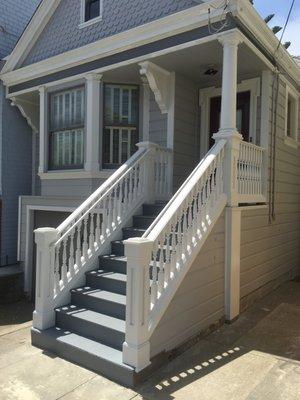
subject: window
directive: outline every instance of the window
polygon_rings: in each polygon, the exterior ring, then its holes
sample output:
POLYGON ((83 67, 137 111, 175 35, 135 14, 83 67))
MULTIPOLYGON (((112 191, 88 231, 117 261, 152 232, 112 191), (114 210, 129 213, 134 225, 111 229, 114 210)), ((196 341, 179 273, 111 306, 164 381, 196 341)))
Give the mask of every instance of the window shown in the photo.
POLYGON ((298 96, 296 92, 292 88, 287 86, 286 91, 286 120, 285 139, 285 143, 293 146, 297 148, 298 134, 298 96))
POLYGON ((50 169, 67 169, 82 168, 84 161, 84 134, 85 112, 85 103, 84 88, 81 87, 57 93, 50 94, 50 111, 49 142, 50 146, 49 163, 50 169))
POLYGON ((138 132, 139 108, 139 91, 137 86, 125 85, 121 85, 105 84, 104 119, 104 133, 103 154, 104 166, 109 167, 114 167, 123 163, 137 150, 136 146, 139 136, 138 132))
POLYGON ((81 0, 81 23, 78 27, 85 27, 102 20, 103 4, 103 0, 81 0))

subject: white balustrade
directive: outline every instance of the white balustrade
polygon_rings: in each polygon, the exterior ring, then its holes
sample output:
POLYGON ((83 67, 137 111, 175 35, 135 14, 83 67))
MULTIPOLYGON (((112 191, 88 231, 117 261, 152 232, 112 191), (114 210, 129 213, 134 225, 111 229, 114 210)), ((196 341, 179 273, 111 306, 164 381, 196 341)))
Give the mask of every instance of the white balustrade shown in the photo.
POLYGON ((264 183, 264 149, 260 147, 244 141, 243 140, 240 144, 238 161, 237 166, 237 178, 239 203, 246 203, 265 202, 264 183))
POLYGON ((50 234, 40 229, 36 230, 37 252, 37 293, 40 294, 40 288, 44 285, 43 281, 51 282, 47 290, 47 302, 42 294, 37 297, 36 309, 40 317, 35 317, 38 322, 37 328, 46 329, 55 320, 48 317, 47 321, 44 325, 42 315, 46 302, 50 306, 53 316, 55 307, 63 304, 68 298, 70 289, 84 283, 84 272, 93 267, 98 256, 108 250, 110 242, 114 240, 126 222, 143 203, 148 201, 148 193, 147 188, 151 187, 154 194, 153 201, 161 199, 161 195, 165 195, 170 188, 167 160, 169 156, 169 152, 152 143, 140 143, 138 151, 108 179, 76 210, 55 230, 51 230, 50 234), (152 159, 152 164, 148 162, 152 159), (46 234, 47 238, 43 239, 46 234))
POLYGON ((130 239, 125 242, 125 253, 127 257, 127 266, 133 278, 127 280, 126 325, 126 333, 123 356, 123 361, 139 370, 149 363, 149 338, 181 282, 226 204, 226 197, 224 190, 223 170, 226 140, 220 140, 208 153, 181 187, 142 237, 130 239))

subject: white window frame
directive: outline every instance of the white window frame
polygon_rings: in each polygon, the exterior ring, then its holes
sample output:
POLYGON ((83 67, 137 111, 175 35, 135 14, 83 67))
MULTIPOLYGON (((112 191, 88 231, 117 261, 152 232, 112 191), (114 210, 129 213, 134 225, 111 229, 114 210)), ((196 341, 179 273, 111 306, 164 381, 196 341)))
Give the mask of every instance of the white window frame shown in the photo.
POLYGON ((100 0, 99 3, 99 8, 100 6, 99 12, 99 16, 95 18, 91 19, 87 21, 85 20, 86 2, 88 0, 81 0, 80 22, 79 27, 81 29, 89 26, 102 21, 103 15, 103 0, 100 0))
MULTIPOLYGON (((207 152, 208 150, 209 135, 210 117, 210 99, 221 95, 222 91, 222 87, 209 87, 207 88, 200 89, 199 94, 199 104, 201 108, 201 116, 200 139, 200 154, 202 158, 207 152)), ((257 110, 258 98, 261 94, 260 79, 259 77, 255 78, 244 80, 239 83, 237 87, 237 93, 248 91, 250 91, 250 113, 249 136, 251 136, 253 144, 258 144, 257 129, 257 110)))
POLYGON ((298 132, 299 124, 298 126, 299 112, 299 93, 291 86, 287 83, 286 84, 286 91, 285 112, 285 125, 284 140, 285 144, 291 147, 296 148, 299 146, 299 137, 298 132), (291 98, 295 101, 294 124, 295 130, 294 137, 291 137, 287 135, 288 118, 288 103, 289 97, 293 97, 291 98))

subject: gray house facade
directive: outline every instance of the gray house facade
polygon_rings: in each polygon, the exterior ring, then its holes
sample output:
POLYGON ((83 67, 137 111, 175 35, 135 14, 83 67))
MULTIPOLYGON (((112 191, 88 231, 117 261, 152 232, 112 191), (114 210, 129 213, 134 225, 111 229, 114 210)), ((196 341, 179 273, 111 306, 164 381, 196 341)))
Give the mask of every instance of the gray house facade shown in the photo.
POLYGON ((299 154, 299 100, 300 68, 255 10, 251 2, 245 0, 209 1, 177 0, 124 1, 110 0, 43 0, 2 70, 1 78, 6 88, 6 97, 21 109, 33 131, 31 151, 31 194, 20 196, 19 211, 18 257, 25 274, 25 292, 36 301, 32 334, 33 343, 130 386, 169 355, 176 348, 205 330, 236 319, 241 311, 262 294, 299 274, 300 199, 299 194, 300 159, 299 154))
MULTIPOLYGON (((4 85, 0 81, 0 129, 1 151, 1 255, 0 266, 16 264, 17 260, 18 224, 19 195, 30 195, 32 191, 31 185, 32 179, 32 157, 31 153, 32 145, 32 130, 18 108, 13 106, 12 102, 6 98, 6 93, 4 85)), ((13 2, 0 1, 0 71, 5 62, 5 58, 9 55, 30 19, 37 6, 40 1, 32 0, 20 1, 18 0, 13 2)))

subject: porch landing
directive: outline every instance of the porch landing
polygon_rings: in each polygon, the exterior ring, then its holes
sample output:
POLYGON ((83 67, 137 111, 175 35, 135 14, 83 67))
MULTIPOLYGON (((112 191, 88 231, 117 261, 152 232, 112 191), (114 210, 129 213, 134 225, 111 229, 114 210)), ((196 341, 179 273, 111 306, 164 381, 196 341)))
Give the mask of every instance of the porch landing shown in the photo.
POLYGON ((40 400, 54 400, 58 399, 73 400, 95 397, 100 400, 147 400, 196 399, 209 400, 217 398, 221 400, 295 400, 299 398, 300 384, 300 279, 283 284, 276 290, 253 305, 232 325, 225 325, 215 332, 206 337, 158 371, 149 379, 134 390, 124 388, 98 375, 36 348, 30 345, 30 328, 23 318, 28 314, 28 304, 17 303, 13 306, 0 306, 0 400, 40 400))

